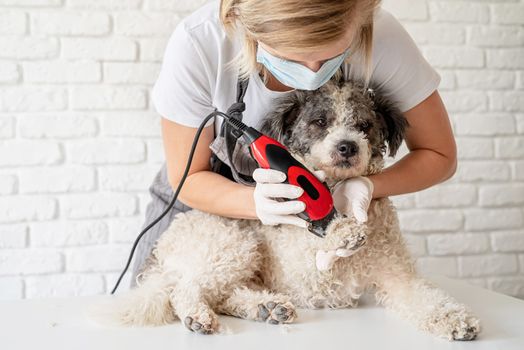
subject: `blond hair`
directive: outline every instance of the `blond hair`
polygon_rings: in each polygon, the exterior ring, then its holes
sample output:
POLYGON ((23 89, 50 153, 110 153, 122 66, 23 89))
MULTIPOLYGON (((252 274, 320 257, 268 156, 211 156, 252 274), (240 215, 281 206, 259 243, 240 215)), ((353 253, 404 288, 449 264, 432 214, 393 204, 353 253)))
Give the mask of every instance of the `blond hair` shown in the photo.
POLYGON ((373 18, 375 10, 382 0, 228 0, 221 0, 220 9, 220 19, 228 36, 232 38, 236 35, 240 35, 240 40, 244 43, 241 52, 231 63, 238 67, 241 78, 245 79, 249 77, 252 72, 261 72, 266 82, 267 72, 263 66, 256 62, 257 42, 259 41, 277 50, 282 49, 287 52, 298 53, 304 53, 314 51, 321 51, 344 36, 350 25, 353 25, 357 33, 350 47, 350 54, 346 60, 351 60, 354 54, 358 52, 363 56, 365 71, 364 76, 365 86, 369 84, 372 67, 371 61, 373 32, 373 18))

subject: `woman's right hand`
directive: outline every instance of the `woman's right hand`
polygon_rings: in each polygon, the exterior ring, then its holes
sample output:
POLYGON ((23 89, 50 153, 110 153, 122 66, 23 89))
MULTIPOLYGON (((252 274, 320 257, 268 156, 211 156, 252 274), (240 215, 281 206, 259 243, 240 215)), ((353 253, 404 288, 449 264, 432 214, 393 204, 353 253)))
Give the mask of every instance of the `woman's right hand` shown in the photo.
POLYGON ((286 180, 286 175, 279 170, 258 168, 254 170, 252 177, 257 183, 253 194, 257 216, 263 224, 267 225, 288 224, 292 224, 300 227, 307 228, 308 224, 305 220, 295 215, 305 210, 306 204, 300 200, 278 201, 272 198, 279 198, 294 199, 300 197, 303 193, 302 187, 280 183, 286 180))

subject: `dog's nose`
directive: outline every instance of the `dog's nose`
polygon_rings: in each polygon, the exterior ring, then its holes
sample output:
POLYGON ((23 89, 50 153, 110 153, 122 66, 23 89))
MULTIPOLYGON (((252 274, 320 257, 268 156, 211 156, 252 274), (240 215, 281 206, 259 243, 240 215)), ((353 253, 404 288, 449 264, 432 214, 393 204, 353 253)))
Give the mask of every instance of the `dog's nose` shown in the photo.
POLYGON ((346 158, 348 158, 354 155, 358 152, 358 146, 356 142, 352 141, 341 141, 337 146, 337 150, 340 155, 346 158))

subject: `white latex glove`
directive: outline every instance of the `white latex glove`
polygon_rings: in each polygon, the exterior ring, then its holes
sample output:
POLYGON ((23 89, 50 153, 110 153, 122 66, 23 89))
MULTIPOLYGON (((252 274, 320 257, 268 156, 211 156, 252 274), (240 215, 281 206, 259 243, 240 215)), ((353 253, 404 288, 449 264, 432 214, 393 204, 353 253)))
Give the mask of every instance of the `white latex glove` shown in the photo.
POLYGON ((322 250, 318 250, 316 254, 316 266, 319 271, 325 271, 330 270, 333 266, 336 260, 343 258, 348 257, 356 253, 356 250, 351 250, 343 249, 335 249, 327 251, 322 250))
MULTIPOLYGON (((302 187, 280 183, 286 180, 286 176, 283 172, 272 169, 256 168, 252 176, 256 183, 254 194, 255 207, 257 216, 264 225, 292 224, 300 227, 307 228, 308 224, 305 220, 295 215, 305 210, 306 206, 304 202, 298 200, 292 201, 279 201, 271 198, 281 198, 294 199, 300 197, 303 193, 302 187)), ((316 176, 318 172, 314 172, 316 176)))
POLYGON ((367 213, 372 197, 374 186, 371 180, 364 176, 360 176, 352 178, 340 182, 335 185, 332 196, 333 196, 334 204, 335 208, 340 212, 349 216, 354 216, 356 220, 362 223, 363 222, 367 221, 367 213))

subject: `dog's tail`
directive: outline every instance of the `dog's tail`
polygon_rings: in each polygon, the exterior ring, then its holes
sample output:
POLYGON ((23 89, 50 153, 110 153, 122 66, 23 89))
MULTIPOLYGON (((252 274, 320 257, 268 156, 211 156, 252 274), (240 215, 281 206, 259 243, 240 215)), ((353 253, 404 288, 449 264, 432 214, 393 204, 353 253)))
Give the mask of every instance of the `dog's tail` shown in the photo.
POLYGON ((175 312, 170 302, 170 294, 173 290, 172 286, 167 283, 165 277, 160 274, 151 274, 146 278, 142 284, 121 295, 112 296, 109 300, 105 299, 100 302, 96 302, 89 310, 89 317, 99 324, 106 325, 150 326, 156 326, 171 323, 176 319, 175 312))

